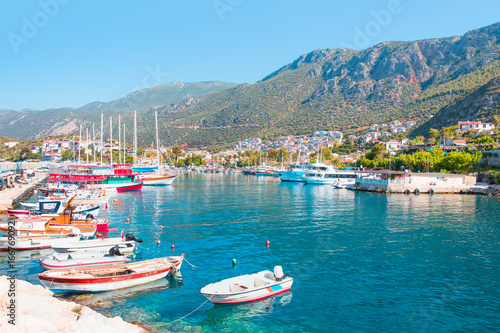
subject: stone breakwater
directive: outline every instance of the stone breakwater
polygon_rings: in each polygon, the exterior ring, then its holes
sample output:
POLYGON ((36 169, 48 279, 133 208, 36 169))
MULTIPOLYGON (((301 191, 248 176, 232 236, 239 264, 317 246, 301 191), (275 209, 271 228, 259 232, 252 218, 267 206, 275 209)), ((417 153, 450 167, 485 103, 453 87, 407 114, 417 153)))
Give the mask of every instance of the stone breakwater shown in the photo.
POLYGON ((9 295, 9 290, 10 282, 6 276, 0 276, 0 331, 5 333, 34 332, 103 333, 137 333, 148 332, 141 328, 123 321, 120 317, 108 318, 96 312, 85 306, 80 305, 73 302, 62 301, 54 297, 52 292, 40 286, 21 280, 16 280, 15 296, 9 295), (13 319, 7 315, 12 312, 8 307, 12 304, 11 299, 14 299, 15 309, 14 315, 15 319, 15 326, 8 322, 13 319))
POLYGON ((500 196, 500 185, 491 185, 487 187, 480 187, 472 188, 466 192, 464 193, 471 194, 477 194, 491 196, 500 196))

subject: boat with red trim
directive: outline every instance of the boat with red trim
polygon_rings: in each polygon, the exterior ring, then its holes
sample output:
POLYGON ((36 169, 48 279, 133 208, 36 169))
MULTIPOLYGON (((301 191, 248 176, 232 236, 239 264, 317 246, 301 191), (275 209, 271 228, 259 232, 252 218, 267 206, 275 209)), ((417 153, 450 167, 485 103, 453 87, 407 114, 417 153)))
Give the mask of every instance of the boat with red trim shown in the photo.
POLYGON ((60 269, 49 270, 38 274, 41 285, 57 294, 72 292, 101 292, 125 288, 147 283, 166 277, 168 275, 175 276, 175 273, 180 270, 184 258, 184 254, 181 256, 176 256, 153 259, 137 262, 96 267, 82 268, 60 269))
POLYGON ((199 291, 214 304, 224 304, 250 302, 262 299, 282 293, 290 290, 293 283, 293 278, 283 274, 282 266, 275 266, 274 272, 267 270, 252 274, 244 275, 231 278, 207 285, 199 291))

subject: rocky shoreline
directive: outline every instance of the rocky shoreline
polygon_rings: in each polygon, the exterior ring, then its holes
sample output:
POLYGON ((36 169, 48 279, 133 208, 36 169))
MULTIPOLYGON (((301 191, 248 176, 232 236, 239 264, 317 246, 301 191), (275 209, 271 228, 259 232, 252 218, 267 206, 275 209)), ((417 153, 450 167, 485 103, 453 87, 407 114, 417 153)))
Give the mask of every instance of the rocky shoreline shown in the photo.
POLYGON ((500 196, 500 185, 491 185, 486 188, 472 188, 465 192, 463 193, 466 194, 474 194, 478 195, 495 196, 500 196))
POLYGON ((109 332, 124 333, 142 333, 147 331, 142 328, 126 322, 119 317, 108 318, 85 306, 72 302, 63 301, 54 297, 52 292, 38 285, 34 285, 26 281, 16 279, 15 296, 10 291, 10 282, 6 276, 0 276, 0 331, 5 333, 16 332, 65 332, 88 333, 92 332, 99 333, 109 332), (14 300, 15 310, 11 311, 12 300, 14 300), (13 316, 15 325, 9 323, 13 316), (15 315, 9 317, 10 312, 15 315))

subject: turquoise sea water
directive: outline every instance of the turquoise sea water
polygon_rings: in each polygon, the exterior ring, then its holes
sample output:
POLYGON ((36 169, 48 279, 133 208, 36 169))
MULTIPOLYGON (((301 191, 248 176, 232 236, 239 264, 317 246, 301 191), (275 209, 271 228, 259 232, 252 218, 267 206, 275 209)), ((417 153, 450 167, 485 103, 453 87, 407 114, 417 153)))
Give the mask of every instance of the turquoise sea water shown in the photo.
MULTIPOLYGON (((140 322, 157 331, 193 331, 308 332, 334 331, 347 332, 500 332, 500 202, 498 198, 458 195, 393 195, 355 192, 335 189, 330 186, 315 186, 280 182, 277 178, 215 174, 188 174, 175 181, 173 185, 165 188, 144 188, 142 192, 113 195, 106 213, 117 230, 110 232, 110 236, 118 236, 122 229, 144 239, 137 254, 137 260, 185 253, 187 260, 196 267, 183 263, 181 281, 161 280, 150 284, 101 294, 69 296, 63 297, 89 306, 108 316, 119 315, 126 320, 140 322), (296 279, 290 293, 256 302, 239 305, 214 306, 198 292, 206 284, 237 275, 272 269, 276 264, 296 279), (238 261, 234 269, 231 262, 233 258, 238 261)), ((18 277, 37 284, 36 273, 43 271, 35 259, 47 251, 17 254, 18 277)), ((4 275, 7 269, 6 256, 0 253, 0 273, 4 275)))

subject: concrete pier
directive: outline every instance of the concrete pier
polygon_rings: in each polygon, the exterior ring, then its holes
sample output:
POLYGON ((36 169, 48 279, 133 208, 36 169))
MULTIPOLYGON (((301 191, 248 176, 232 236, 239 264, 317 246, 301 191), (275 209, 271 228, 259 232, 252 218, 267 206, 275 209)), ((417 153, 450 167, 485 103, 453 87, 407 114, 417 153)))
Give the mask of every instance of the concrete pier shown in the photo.
POLYGON ((27 184, 22 184, 14 182, 14 188, 7 188, 0 191, 0 214, 6 214, 7 210, 11 209, 22 200, 32 195, 34 190, 47 178, 48 174, 44 172, 36 172, 34 178, 29 178, 27 184))

